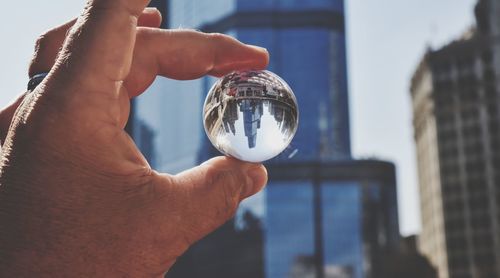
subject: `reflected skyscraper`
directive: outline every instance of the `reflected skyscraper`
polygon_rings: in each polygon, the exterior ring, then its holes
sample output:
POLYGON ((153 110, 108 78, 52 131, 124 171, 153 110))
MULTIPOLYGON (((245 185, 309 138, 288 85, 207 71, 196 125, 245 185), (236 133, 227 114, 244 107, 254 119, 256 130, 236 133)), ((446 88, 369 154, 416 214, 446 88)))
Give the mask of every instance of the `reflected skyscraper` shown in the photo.
POLYGON ((264 101, 248 99, 244 99, 240 100, 229 100, 222 119, 223 122, 224 132, 236 135, 236 129, 235 124, 239 117, 238 110, 234 109, 238 107, 243 117, 243 123, 245 136, 247 137, 249 149, 255 148, 257 140, 257 135, 258 131, 261 127, 261 120, 264 113, 264 109, 266 109, 267 113, 272 116, 282 132, 288 130, 292 130, 291 122, 287 121, 284 121, 284 109, 288 109, 283 106, 285 105, 276 104, 272 104, 268 101, 264 100, 264 101))
POLYGON ((232 133, 234 136, 236 133, 235 123, 238 119, 238 110, 235 108, 239 107, 237 105, 233 105, 229 104, 227 108, 225 115, 224 113, 223 118, 224 129, 226 133, 232 133))
POLYGON ((246 70, 228 74, 214 84, 207 95, 204 107, 204 127, 210 141, 219 151, 236 158, 252 162, 260 162, 271 159, 281 153, 288 145, 297 130, 298 118, 297 102, 293 93, 287 84, 276 75, 268 71, 260 71, 246 70))
POLYGON ((248 146, 250 149, 255 148, 256 144, 257 135, 257 131, 261 125, 261 118, 263 114, 263 103, 255 100, 242 100, 239 105, 240 110, 243 114, 243 118, 245 134, 248 140, 248 146))
MULTIPOLYGON (((209 32, 227 33, 244 42, 265 47, 270 53, 269 69, 283 78, 295 92, 301 115, 297 133, 289 148, 283 154, 267 163, 270 178, 266 191, 242 204, 243 209, 252 211, 262 222, 261 260, 242 259, 235 253, 221 259, 219 277, 223 277, 224 268, 241 264, 242 269, 260 268, 262 272, 251 277, 283 278, 312 270, 314 277, 324 278, 334 272, 350 278, 382 278, 380 270, 382 251, 397 244, 399 236, 394 164, 380 161, 358 161, 351 158, 348 108, 346 42, 343 0, 321 0, 299 1, 277 0, 170 0, 168 6, 169 27, 194 28, 209 32)), ((147 94, 135 101, 134 121, 143 120, 157 130, 156 136, 158 169, 165 171, 177 172, 219 154, 205 136, 200 121, 203 99, 214 82, 213 78, 207 77, 187 82, 158 79, 147 94)), ((260 132, 268 115, 277 123, 281 131, 291 130, 290 124, 284 116, 290 110, 282 92, 269 86, 264 86, 258 90, 242 89, 234 92, 237 109, 225 110, 220 129, 232 135, 238 134, 237 122, 243 120, 243 129, 246 147, 258 146, 260 132), (270 99, 275 105, 252 106, 251 97, 256 94, 270 99)), ((234 241, 219 235, 225 232, 221 230, 195 245, 185 256, 189 261, 174 267, 170 277, 194 278, 192 270, 211 266, 219 244, 230 241, 236 251, 245 241, 234 241)), ((207 116, 216 120, 223 111, 223 107, 207 116)), ((233 223, 236 227, 242 216, 241 210, 233 223)))

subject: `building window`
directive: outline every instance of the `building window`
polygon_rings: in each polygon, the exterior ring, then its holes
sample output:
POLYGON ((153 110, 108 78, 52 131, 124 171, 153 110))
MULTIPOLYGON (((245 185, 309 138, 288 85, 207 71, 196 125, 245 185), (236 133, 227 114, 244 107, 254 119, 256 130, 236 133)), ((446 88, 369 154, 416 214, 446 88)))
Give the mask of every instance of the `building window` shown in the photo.
POLYGON ((266 277, 284 277, 290 272, 295 261, 302 256, 310 256, 314 254, 313 208, 313 190, 311 182, 273 182, 268 185, 266 191, 267 214, 265 219, 266 223, 265 249, 266 267, 266 277), (290 215, 294 217, 284 217, 284 215, 290 215))

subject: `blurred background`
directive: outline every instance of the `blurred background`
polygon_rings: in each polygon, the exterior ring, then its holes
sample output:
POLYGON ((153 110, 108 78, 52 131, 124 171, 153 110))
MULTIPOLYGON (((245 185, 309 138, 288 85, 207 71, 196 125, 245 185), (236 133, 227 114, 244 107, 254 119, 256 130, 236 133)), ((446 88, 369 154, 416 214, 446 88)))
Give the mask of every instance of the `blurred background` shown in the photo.
MULTIPOLYGON (((383 0, 379 1, 349 0, 156 0, 151 2, 164 16, 163 28, 193 28, 208 32, 228 33, 244 42, 268 48, 271 56, 269 69, 285 79, 296 93, 301 115, 298 133, 286 153, 266 163, 271 178, 266 190, 244 202, 234 219, 195 245, 179 260, 166 277, 331 277, 441 277, 500 278, 500 61, 500 0, 383 0)), ((203 99, 215 79, 206 77, 198 80, 182 82, 158 78, 147 93, 133 100, 133 108, 127 129, 152 166, 162 171, 176 173, 218 154, 204 134, 201 117, 203 99)), ((3 90, 0 96, 0 105, 5 105, 25 89, 27 81, 27 67, 36 38, 46 30, 77 16, 84 6, 84 1, 54 1, 5 2, 0 34, 3 39, 0 45, 0 79, 3 90)))

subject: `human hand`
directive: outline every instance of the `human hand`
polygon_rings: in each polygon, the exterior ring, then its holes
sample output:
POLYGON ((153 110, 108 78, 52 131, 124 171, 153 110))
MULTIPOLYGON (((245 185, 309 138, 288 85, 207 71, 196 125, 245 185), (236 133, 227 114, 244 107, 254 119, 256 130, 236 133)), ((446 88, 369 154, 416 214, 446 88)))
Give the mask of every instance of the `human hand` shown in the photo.
MULTIPOLYGON (((141 277, 162 276, 188 246, 216 228, 233 215, 239 202, 262 188, 267 178, 264 166, 242 162, 227 158, 216 158, 178 175, 160 174, 151 169, 132 141, 123 130, 129 114, 129 98, 141 94, 158 74, 175 79, 192 79, 207 74, 220 75, 236 69, 265 67, 269 58, 265 51, 244 45, 224 35, 209 35, 187 30, 166 31, 153 28, 159 24, 159 14, 149 10, 147 15, 140 16, 148 1, 142 0, 92 0, 78 20, 51 31, 39 43, 29 74, 50 70, 50 74, 35 91, 25 96, 14 117, 3 147, 0 184, 0 277, 46 276, 107 277, 122 276, 141 277), (65 31, 73 25, 67 36, 65 31), (65 45, 58 51, 63 40, 65 45)), ((15 104, 0 114, 0 121, 9 121, 15 104)))
MULTIPOLYGON (((28 74, 30 78, 39 73, 46 73, 50 71, 54 65, 58 55, 71 27, 75 24, 76 19, 74 19, 60 26, 54 28, 48 31, 37 40, 35 47, 35 52, 29 67, 28 74)), ((0 110, 0 142, 4 142, 6 137, 15 112, 26 95, 22 94, 6 107, 0 110)), ((160 26, 162 18, 158 10, 151 8, 146 8, 138 18, 137 26, 157 28, 160 26)))

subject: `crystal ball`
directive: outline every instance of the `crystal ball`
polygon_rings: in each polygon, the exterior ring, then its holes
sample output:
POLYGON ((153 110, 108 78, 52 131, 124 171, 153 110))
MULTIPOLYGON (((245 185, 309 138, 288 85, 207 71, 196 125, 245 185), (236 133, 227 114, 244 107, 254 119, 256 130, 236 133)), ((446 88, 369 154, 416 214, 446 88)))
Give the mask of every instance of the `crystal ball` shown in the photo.
POLYGON ((247 162, 262 162, 277 156, 287 148, 295 134, 298 126, 298 108, 296 99, 294 94, 286 82, 274 73, 266 70, 248 70, 233 72, 221 78, 212 86, 205 100, 203 112, 204 127, 207 135, 214 147, 224 154, 247 162))

